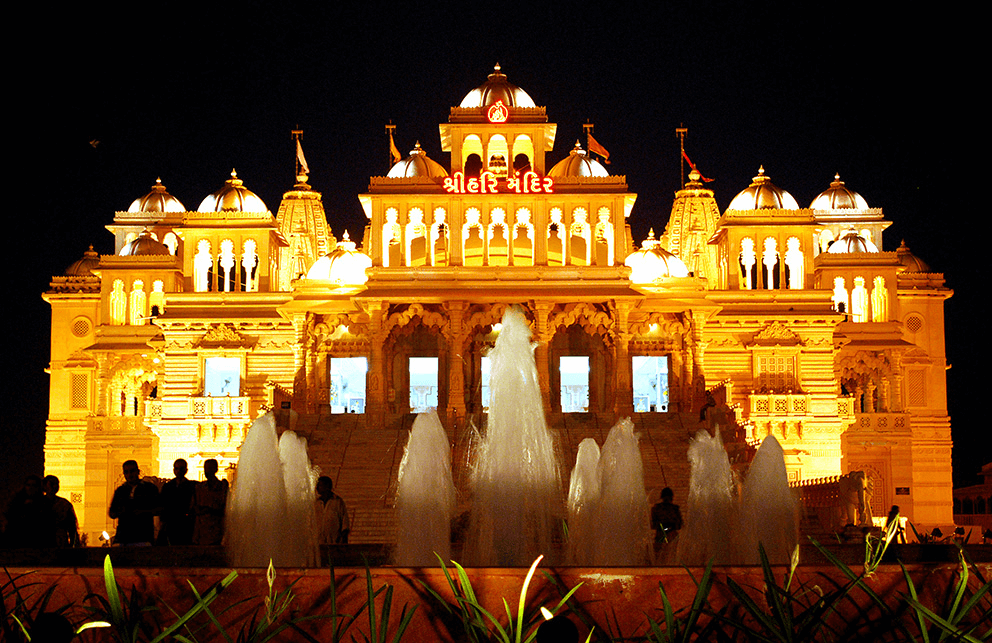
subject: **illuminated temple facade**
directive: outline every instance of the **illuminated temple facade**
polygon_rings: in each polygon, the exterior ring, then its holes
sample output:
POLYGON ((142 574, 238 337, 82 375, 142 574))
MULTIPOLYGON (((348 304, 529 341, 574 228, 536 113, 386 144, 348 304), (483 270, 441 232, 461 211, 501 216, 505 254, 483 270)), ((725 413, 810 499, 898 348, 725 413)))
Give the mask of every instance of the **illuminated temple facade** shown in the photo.
POLYGON ((943 303, 951 295, 942 278, 903 246, 893 253, 879 250, 889 221, 837 178, 805 208, 761 170, 722 213, 695 171, 676 194, 670 217, 651 213, 660 235, 635 244, 627 222, 637 195, 579 146, 553 156, 557 125, 498 69, 468 95, 439 128, 448 168, 429 158, 419 146, 359 195, 368 221, 361 243, 332 235, 319 194, 302 172, 274 215, 235 175, 191 211, 160 184, 113 217, 115 255, 84 254, 43 295, 52 307, 51 388, 45 452, 46 473, 57 474, 89 535, 113 529, 106 510, 124 460, 138 459, 144 474, 171 477, 172 460, 186 457, 195 473, 207 457, 233 471, 249 422, 266 407, 309 437, 314 462, 333 477, 353 514, 354 542, 390 541, 395 474, 414 412, 436 406, 458 455, 466 453, 471 425, 483 425, 488 399, 488 358, 505 307, 520 304, 532 324, 538 372, 550 424, 567 464, 584 436, 601 442, 615 420, 632 415, 641 434, 648 491, 671 485, 683 499, 688 489, 686 451, 689 437, 702 426, 720 427, 736 459, 745 461, 756 440, 773 433, 784 445, 790 478, 799 482, 863 469, 873 483, 872 513, 883 516, 894 503, 919 526, 949 525, 952 521, 950 422, 946 405, 943 303))

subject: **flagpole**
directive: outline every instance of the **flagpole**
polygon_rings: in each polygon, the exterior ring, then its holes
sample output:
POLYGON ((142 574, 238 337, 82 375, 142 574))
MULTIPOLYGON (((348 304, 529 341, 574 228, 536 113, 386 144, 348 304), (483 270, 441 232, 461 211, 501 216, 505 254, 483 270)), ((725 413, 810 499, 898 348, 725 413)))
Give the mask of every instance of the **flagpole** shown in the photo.
POLYGON ((680 123, 680 127, 676 128, 676 134, 680 141, 680 174, 681 180, 679 189, 685 186, 685 174, 684 169, 685 159, 684 140, 687 133, 687 129, 680 123))
POLYGON ((394 157, 395 155, 394 150, 395 148, 394 133, 397 126, 391 122, 385 126, 389 139, 390 146, 387 152, 388 158, 389 159, 387 167, 391 168, 395 161, 394 157))
POLYGON ((290 136, 295 143, 295 175, 298 181, 305 182, 305 178, 300 178, 309 174, 309 169, 303 156, 301 144, 301 137, 303 133, 303 129, 293 129, 290 136))

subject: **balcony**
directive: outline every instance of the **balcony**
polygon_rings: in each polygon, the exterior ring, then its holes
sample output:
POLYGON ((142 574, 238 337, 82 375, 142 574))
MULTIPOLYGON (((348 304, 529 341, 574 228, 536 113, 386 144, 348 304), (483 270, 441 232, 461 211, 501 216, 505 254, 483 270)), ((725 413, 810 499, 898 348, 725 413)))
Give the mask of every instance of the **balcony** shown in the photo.
POLYGON ((811 401, 811 396, 806 393, 752 393, 748 395, 749 405, 749 418, 753 421, 757 419, 783 419, 791 417, 805 417, 810 415, 811 401))
POLYGON ((211 397, 189 397, 188 402, 188 415, 189 419, 210 420, 227 420, 246 421, 250 419, 250 397, 211 397))

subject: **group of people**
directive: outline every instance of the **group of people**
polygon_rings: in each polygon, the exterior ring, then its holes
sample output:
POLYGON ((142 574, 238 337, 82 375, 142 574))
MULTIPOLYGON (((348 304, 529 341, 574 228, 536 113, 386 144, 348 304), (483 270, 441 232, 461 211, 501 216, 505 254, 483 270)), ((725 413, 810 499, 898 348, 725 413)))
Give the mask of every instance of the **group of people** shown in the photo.
POLYGON ((174 478, 166 482, 160 491, 155 484, 141 479, 138 463, 132 459, 123 463, 122 468, 125 482, 115 490, 109 509, 109 517, 118 521, 114 544, 127 546, 160 545, 221 545, 224 531, 224 517, 229 486, 227 481, 217 478, 218 462, 214 459, 204 460, 204 481, 195 482, 187 478, 188 462, 180 458, 173 463, 174 478), (160 517, 160 528, 156 537, 154 516, 160 517))
POLYGON ((12 548, 29 547, 55 547, 64 548, 78 546, 80 542, 76 515, 71 502, 67 499, 58 495, 61 483, 56 476, 50 475, 43 478, 32 474, 26 477, 23 487, 12 498, 4 514, 5 527, 3 537, 4 546, 12 548))

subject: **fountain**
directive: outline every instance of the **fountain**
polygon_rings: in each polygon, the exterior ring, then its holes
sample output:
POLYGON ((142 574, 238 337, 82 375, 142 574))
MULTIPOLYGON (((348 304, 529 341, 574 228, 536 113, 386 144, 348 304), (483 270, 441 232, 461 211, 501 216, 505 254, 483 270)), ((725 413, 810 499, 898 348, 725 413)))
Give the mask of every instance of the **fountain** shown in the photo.
POLYGON ((798 541, 798 527, 796 502, 788 483, 782 448, 774 436, 766 436, 749 468, 739 500, 736 493, 736 486, 728 458, 718 428, 713 436, 706 430, 698 431, 689 448, 691 475, 685 527, 679 535, 676 557, 679 564, 703 567, 711 558, 715 564, 755 564, 759 562, 758 543, 762 544, 771 563, 787 564, 798 541))
POLYGON ((399 469, 396 506, 398 530, 397 545, 394 555, 395 563, 406 566, 432 566, 437 564, 437 555, 446 562, 450 557, 450 527, 456 501, 456 490, 452 479, 449 441, 435 410, 417 416, 399 469))
POLYGON ((274 565, 282 567, 314 565, 318 559, 313 529, 316 471, 310 467, 306 446, 306 439, 298 436, 292 431, 286 431, 278 440, 274 416, 270 412, 259 417, 252 423, 240 452, 237 480, 228 498, 225 523, 225 543, 232 566, 240 567, 265 567, 271 558, 274 565))
POLYGON ((546 426, 529 326, 521 309, 514 307, 507 310, 503 318, 501 332, 491 352, 490 409, 485 435, 479 438, 475 447, 475 459, 470 474, 473 506, 465 548, 465 561, 474 566, 526 566, 539 555, 551 553, 551 534, 563 512, 561 486, 553 439, 546 426))
POLYGON ((599 518, 598 513, 601 490, 599 464, 601 455, 599 446, 593 438, 585 438, 580 442, 577 453, 575 466, 571 474, 568 501, 568 562, 574 565, 593 559, 596 545, 596 523, 599 518))

